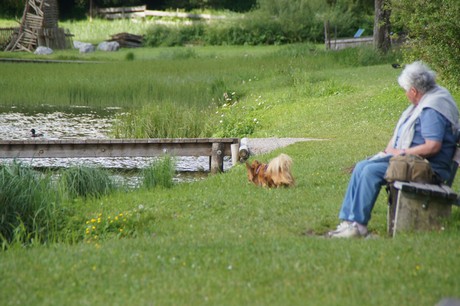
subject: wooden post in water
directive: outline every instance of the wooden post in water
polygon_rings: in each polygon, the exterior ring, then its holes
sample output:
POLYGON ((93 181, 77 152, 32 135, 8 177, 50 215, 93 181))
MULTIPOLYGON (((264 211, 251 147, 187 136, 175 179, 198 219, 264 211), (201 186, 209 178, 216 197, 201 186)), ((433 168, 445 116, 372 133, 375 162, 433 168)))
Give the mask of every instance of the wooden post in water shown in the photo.
POLYGON ((224 144, 222 143, 213 143, 212 146, 211 160, 210 171, 213 174, 220 173, 218 172, 223 172, 223 156, 224 144))

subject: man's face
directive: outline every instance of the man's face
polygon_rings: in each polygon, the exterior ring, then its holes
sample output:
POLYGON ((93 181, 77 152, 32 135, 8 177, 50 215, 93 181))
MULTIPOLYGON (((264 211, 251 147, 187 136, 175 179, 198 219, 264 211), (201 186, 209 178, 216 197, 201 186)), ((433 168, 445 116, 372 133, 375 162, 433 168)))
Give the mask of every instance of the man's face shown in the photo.
POLYGON ((420 100, 421 96, 420 97, 418 90, 413 87, 412 87, 407 91, 406 92, 406 96, 411 103, 415 105, 417 105, 420 100))

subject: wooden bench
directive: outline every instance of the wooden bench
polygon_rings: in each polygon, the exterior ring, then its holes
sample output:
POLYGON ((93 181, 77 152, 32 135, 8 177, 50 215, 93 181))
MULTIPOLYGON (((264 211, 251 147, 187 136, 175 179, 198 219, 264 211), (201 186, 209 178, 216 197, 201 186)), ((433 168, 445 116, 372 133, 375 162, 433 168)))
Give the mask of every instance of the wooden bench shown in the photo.
POLYGON ((421 184, 421 183, 397 181, 390 185, 390 197, 387 215, 387 229, 390 236, 394 237, 397 232, 409 231, 440 230, 442 227, 442 222, 451 215, 452 205, 458 205, 457 200, 457 194, 449 186, 445 185, 421 184))
POLYGON ((397 232, 441 230, 445 219, 451 215, 452 205, 460 205, 457 193, 451 187, 458 169, 460 160, 460 148, 457 148, 452 164, 451 177, 445 184, 425 184, 413 182, 408 182, 396 181, 389 185, 387 189, 388 193, 387 232, 393 238, 397 232))

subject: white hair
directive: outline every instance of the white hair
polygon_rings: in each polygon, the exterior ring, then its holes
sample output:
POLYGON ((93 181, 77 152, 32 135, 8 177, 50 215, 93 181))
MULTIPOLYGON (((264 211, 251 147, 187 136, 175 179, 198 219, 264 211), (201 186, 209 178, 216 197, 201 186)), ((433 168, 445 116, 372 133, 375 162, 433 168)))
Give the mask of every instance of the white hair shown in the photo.
POLYGON ((433 71, 421 61, 417 61, 413 63, 406 65, 404 69, 398 79, 399 84, 405 91, 409 91, 412 86, 423 94, 433 88, 436 84, 436 73, 433 71))

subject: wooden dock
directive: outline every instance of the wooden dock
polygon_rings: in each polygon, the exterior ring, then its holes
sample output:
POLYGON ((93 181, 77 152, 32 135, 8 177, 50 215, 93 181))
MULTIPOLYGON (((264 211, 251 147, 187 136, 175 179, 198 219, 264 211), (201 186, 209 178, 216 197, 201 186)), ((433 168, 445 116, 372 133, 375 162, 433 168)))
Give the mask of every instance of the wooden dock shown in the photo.
POLYGON ((224 156, 232 156, 232 161, 238 160, 237 153, 238 155, 239 138, 163 138, 141 139, 115 139, 61 140, 49 140, 41 138, 36 138, 29 140, 0 140, 0 158, 11 158, 15 159, 26 158, 68 158, 91 157, 153 157, 168 154, 172 156, 210 156, 210 173, 217 173, 223 171, 223 160, 224 156))

